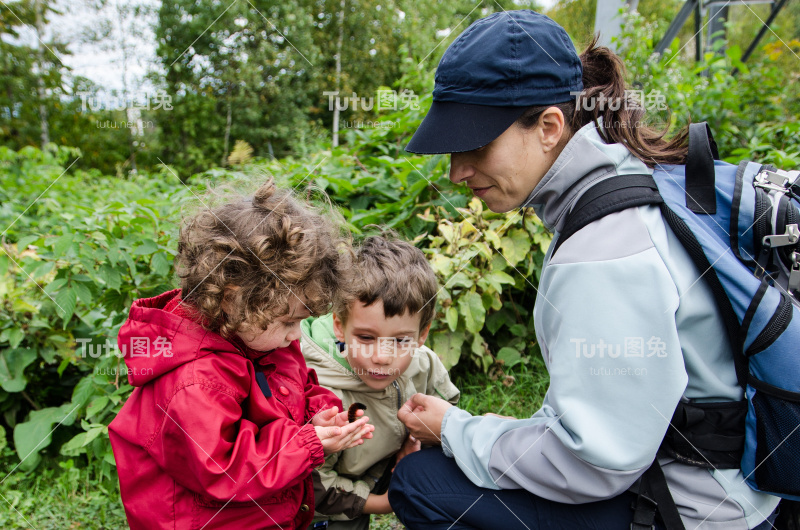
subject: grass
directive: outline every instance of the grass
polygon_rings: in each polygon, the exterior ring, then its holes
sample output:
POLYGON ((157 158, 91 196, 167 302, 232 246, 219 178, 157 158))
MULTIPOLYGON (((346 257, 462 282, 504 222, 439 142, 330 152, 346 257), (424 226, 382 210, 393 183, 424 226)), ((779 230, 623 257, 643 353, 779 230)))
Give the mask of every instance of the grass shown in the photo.
MULTIPOLYGON (((62 529, 115 529, 128 528, 120 498, 116 477, 100 481, 93 477, 88 468, 80 467, 72 460, 46 460, 32 473, 27 475, 15 467, 19 461, 14 452, 6 446, 0 454, 0 468, 5 479, 0 479, 0 494, 6 505, 6 510, 0 510, 0 528, 33 528, 37 530, 62 529)), ((456 370, 453 377, 462 394, 459 406, 475 415, 488 412, 519 417, 529 417, 540 405, 548 384, 548 378, 541 359, 537 357, 529 366, 518 365, 512 373, 493 372, 489 375, 456 370)), ((375 530, 398 530, 404 528, 394 515, 374 516, 371 528, 375 530)))

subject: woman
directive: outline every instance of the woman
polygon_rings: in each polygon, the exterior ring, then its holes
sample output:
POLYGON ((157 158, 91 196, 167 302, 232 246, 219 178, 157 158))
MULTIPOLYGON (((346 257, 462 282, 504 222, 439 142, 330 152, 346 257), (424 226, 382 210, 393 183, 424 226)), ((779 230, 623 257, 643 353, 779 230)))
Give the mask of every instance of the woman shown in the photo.
MULTIPOLYGON (((435 397, 416 395, 397 414, 423 444, 441 444, 443 451, 429 450, 409 456, 398 465, 389 494, 391 504, 408 528, 651 528, 654 512, 647 496, 638 497, 640 478, 651 466, 679 401, 729 402, 743 399, 733 366, 733 353, 711 292, 655 206, 640 206, 607 216, 584 227, 546 256, 534 310, 535 330, 552 380, 542 407, 528 419, 472 415, 435 397)), ((651 173, 658 164, 683 164, 687 155, 687 132, 669 141, 643 124, 644 110, 626 97, 621 61, 609 50, 592 44, 579 58, 565 31, 551 20, 530 10, 497 13, 473 24, 450 45, 438 66, 432 108, 406 149, 416 153, 451 153, 450 181, 468 185, 495 213, 531 206, 557 238, 571 209, 589 186, 618 175, 651 173)), ((779 498, 750 490, 738 469, 706 469, 658 457, 678 512, 674 517, 687 528, 770 528, 779 498)))

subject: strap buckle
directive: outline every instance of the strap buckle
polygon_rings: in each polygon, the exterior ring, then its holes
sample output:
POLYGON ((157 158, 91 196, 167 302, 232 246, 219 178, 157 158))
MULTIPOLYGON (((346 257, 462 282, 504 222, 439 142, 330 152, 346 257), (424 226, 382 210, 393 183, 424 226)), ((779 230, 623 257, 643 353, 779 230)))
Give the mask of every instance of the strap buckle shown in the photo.
POLYGON ((792 252, 792 265, 788 285, 788 290, 796 292, 800 291, 800 252, 792 252))
POLYGON ((633 519, 630 526, 630 530, 655 530, 655 517, 658 505, 655 500, 640 492, 637 497, 633 502, 632 507, 634 511, 633 519))
POLYGON ((776 234, 765 236, 762 241, 765 246, 774 247, 778 247, 790 245, 795 245, 800 239, 800 230, 797 224, 786 225, 786 229, 784 234, 776 234))
POLYGON ((764 170, 756 175, 754 185, 770 191, 775 191, 786 194, 791 192, 791 187, 800 182, 800 171, 793 171, 775 170, 777 171, 764 170))

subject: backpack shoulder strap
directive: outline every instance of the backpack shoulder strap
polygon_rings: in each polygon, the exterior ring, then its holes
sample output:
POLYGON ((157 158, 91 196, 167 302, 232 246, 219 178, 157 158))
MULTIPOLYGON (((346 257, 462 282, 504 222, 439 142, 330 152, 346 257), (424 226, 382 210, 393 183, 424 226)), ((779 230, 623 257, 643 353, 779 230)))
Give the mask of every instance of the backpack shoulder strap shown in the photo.
POLYGON ((551 257, 558 249, 562 243, 583 227, 607 215, 637 206, 652 204, 662 204, 663 200, 652 176, 647 174, 632 174, 612 177, 602 181, 592 187, 584 193, 568 215, 566 222, 556 241, 551 257))
POLYGON ((709 126, 705 121, 689 125, 689 142, 685 173, 685 198, 687 207, 696 214, 702 214, 711 215, 716 213, 716 198, 714 161, 719 159, 718 150, 709 126))

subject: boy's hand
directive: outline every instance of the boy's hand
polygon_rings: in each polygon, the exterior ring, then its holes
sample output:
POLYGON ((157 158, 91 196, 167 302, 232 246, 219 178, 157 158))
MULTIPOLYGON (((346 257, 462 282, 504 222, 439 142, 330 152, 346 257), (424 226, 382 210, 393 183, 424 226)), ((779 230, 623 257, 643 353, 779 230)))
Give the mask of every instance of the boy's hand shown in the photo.
POLYGON ((388 500, 388 493, 381 495, 369 494, 369 495, 363 508, 362 513, 367 514, 388 514, 394 512, 388 500))
POLYGON ((401 459, 408 455, 421 449, 421 442, 409 434, 405 440, 401 448, 396 455, 395 464, 391 471, 394 472, 395 466, 399 463, 401 459))
MULTIPOLYGON (((348 425, 348 413, 346 410, 339 413, 338 411, 338 407, 335 406, 319 412, 312 418, 312 425, 316 426, 337 426, 342 427, 348 425)), ((356 412, 357 418, 363 417, 364 413, 363 409, 356 412)))
POLYGON ((316 433, 322 444, 325 456, 359 445, 363 444, 365 439, 372 438, 372 434, 375 426, 367 424, 368 417, 361 417, 355 422, 346 424, 345 426, 315 426, 316 433))
POLYGON ((413 436, 423 444, 428 445, 441 445, 441 425, 446 411, 453 405, 446 401, 439 398, 418 393, 412 396, 401 408, 398 412, 397 417, 408 429, 413 436))

